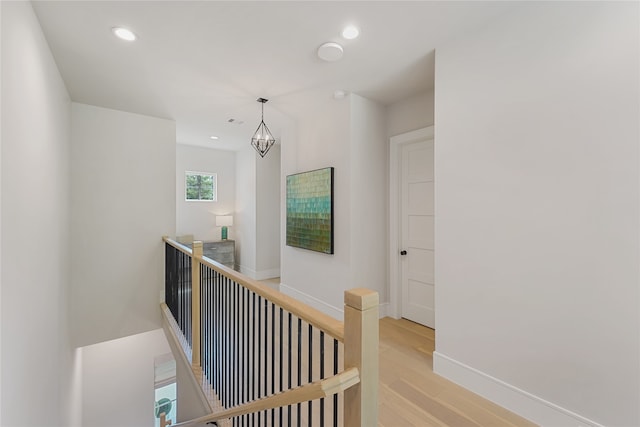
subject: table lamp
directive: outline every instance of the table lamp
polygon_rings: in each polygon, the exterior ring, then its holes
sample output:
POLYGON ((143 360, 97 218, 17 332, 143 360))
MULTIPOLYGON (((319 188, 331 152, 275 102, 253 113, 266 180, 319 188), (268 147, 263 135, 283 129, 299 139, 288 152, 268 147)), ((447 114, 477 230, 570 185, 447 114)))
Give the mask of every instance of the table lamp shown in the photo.
POLYGON ((221 232, 221 240, 227 240, 228 236, 228 226, 232 226, 233 224, 233 216, 229 215, 224 215, 222 216, 216 216, 216 226, 222 227, 221 232))

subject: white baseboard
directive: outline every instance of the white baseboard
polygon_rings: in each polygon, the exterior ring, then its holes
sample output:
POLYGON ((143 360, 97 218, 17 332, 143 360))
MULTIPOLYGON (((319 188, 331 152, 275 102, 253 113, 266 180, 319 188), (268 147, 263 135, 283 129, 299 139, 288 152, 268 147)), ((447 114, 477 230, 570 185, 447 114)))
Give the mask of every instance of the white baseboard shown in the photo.
POLYGON ((252 269, 245 267, 241 265, 237 265, 237 269, 243 274, 253 279, 255 279, 256 275, 256 271, 252 269))
POLYGON ((273 278, 280 277, 280 268, 275 269, 263 270, 255 270, 239 265, 238 268, 241 273, 255 280, 263 280, 273 278))
POLYGON ((577 414, 480 371, 475 369, 436 351, 433 355, 434 372, 474 392, 539 425, 546 427, 603 427, 602 425, 577 414))
MULTIPOLYGON (((342 307, 340 308, 335 307, 319 299, 281 283, 279 291, 301 301, 339 320, 343 320, 344 316, 344 311, 342 307)), ((379 305, 379 318, 386 317, 390 303, 386 302, 379 305)))
POLYGON ((275 268, 277 269, 261 270, 256 271, 256 280, 263 280, 280 277, 280 268, 275 268))
POLYGON ((322 312, 339 320, 343 320, 344 316, 343 308, 338 308, 305 293, 281 283, 280 286, 280 292, 290 296, 322 312))

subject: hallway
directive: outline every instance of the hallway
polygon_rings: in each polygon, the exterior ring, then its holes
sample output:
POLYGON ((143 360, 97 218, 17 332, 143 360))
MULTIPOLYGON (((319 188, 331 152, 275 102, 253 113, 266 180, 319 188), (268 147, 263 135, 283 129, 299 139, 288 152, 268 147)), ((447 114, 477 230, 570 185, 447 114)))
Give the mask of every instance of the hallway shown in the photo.
POLYGON ((433 363, 432 356, 435 346, 435 331, 404 319, 398 320, 386 317, 380 320, 380 377, 379 400, 379 427, 419 427, 436 426, 445 427, 532 427, 534 424, 487 400, 433 373, 433 363))

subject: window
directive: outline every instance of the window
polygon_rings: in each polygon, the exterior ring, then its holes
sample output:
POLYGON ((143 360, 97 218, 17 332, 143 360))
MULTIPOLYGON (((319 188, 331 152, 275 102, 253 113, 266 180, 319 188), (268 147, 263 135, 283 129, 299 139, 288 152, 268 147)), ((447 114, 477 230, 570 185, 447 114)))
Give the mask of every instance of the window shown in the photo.
POLYGON ((190 172, 185 172, 186 201, 217 201, 217 175, 212 173, 190 172))

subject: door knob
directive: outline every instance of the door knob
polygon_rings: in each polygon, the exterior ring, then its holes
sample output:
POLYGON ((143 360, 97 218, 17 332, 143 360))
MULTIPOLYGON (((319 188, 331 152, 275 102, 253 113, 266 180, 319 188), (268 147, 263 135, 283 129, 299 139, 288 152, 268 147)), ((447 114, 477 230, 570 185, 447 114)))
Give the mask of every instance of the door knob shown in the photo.
POLYGON ((400 253, 400 255, 405 256, 403 255, 407 255, 407 251, 406 250, 402 250, 400 253))

